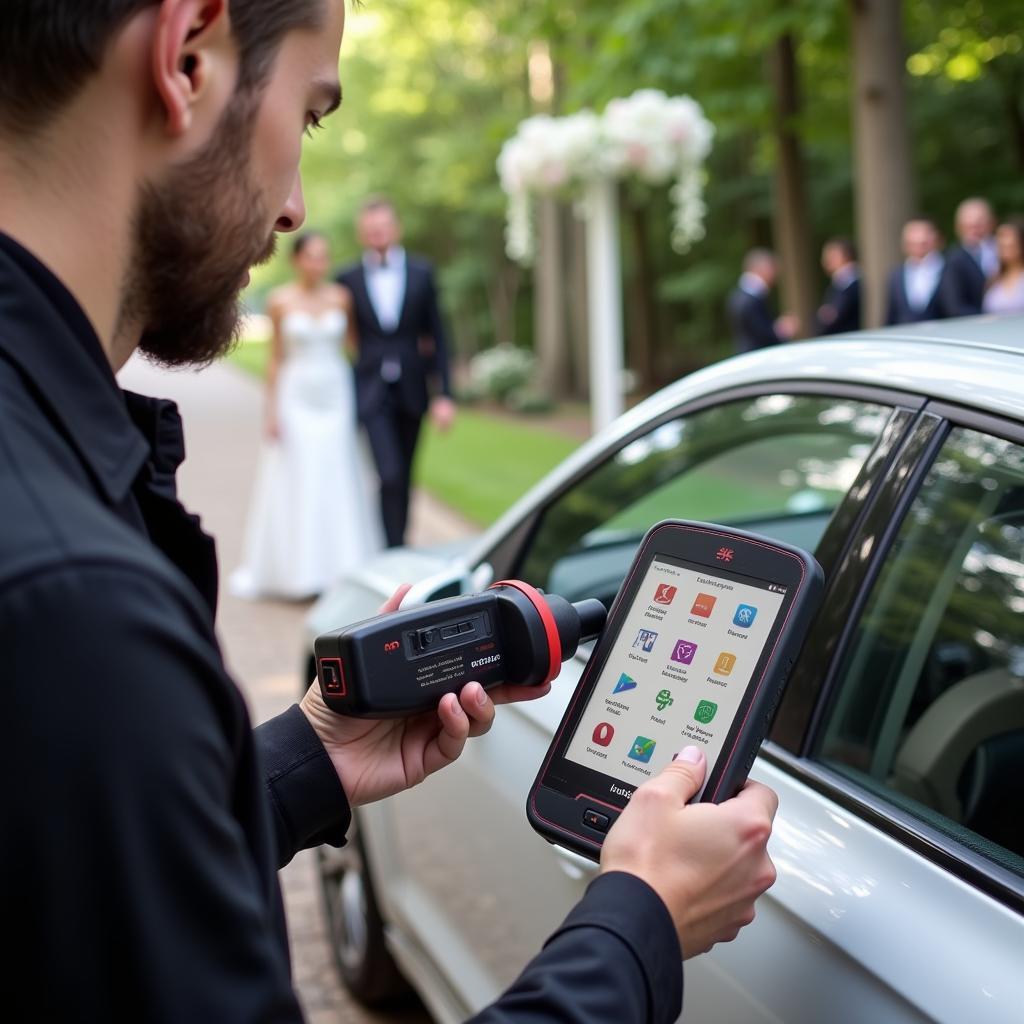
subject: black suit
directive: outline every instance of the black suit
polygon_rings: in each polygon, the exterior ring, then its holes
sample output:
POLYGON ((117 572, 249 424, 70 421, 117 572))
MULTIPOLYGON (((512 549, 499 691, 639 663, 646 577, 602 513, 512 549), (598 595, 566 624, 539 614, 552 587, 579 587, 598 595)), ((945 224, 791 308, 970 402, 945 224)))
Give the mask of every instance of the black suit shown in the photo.
POLYGON ((953 317, 981 314, 986 285, 986 276, 978 260, 961 246, 953 246, 946 254, 946 263, 939 287, 941 295, 941 308, 943 317, 953 317))
POLYGON ((350 290, 354 299, 359 352, 355 370, 357 411, 369 438, 380 479, 381 515, 388 547, 402 545, 408 518, 413 460, 421 423, 429 404, 428 377, 436 376, 440 393, 451 396, 447 345, 432 268, 427 262, 406 255, 404 297, 398 322, 391 330, 382 326, 370 294, 365 266, 362 262, 341 272, 336 280, 350 290))
POLYGON ((824 295, 816 326, 819 334, 826 335, 859 330, 861 325, 861 285, 859 277, 855 277, 841 285, 831 282, 824 295))
POLYGON ((765 296, 754 296, 738 286, 730 293, 727 304, 727 311, 735 342, 737 352, 746 352, 778 344, 781 340, 775 330, 774 321, 765 296))
POLYGON ((906 291, 905 264, 901 264, 890 271, 887 281, 887 302, 885 324, 892 325, 920 322, 936 319, 942 317, 941 274, 932 294, 924 307, 915 308, 911 305, 906 291))

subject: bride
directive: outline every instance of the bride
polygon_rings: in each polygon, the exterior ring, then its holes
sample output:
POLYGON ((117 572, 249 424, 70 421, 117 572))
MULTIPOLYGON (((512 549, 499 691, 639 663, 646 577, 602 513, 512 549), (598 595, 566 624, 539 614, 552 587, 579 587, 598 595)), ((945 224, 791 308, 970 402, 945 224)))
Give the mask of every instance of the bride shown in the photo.
POLYGON ((237 596, 303 598, 314 596, 381 547, 380 530, 370 509, 368 464, 357 434, 353 374, 342 345, 354 356, 356 343, 351 292, 328 281, 330 255, 326 238, 315 231, 298 236, 293 247, 294 281, 271 292, 266 307, 274 329, 267 375, 266 436, 246 528, 242 566, 231 576, 230 588, 237 596))

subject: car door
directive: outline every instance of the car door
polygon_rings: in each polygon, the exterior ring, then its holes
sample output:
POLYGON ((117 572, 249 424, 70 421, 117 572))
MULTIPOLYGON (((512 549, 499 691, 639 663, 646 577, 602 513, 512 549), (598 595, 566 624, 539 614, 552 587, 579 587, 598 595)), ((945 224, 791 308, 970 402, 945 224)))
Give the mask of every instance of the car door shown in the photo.
POLYGON ((923 413, 835 573, 817 632, 807 646, 756 774, 780 794, 780 810, 770 848, 780 877, 759 908, 759 920, 733 943, 687 965, 687 1019, 763 1021, 1019 1022, 1024 998, 1024 459, 1024 434, 1017 425, 934 405, 923 413))
MULTIPOLYGON (((586 596, 613 599, 641 537, 652 523, 665 517, 690 517, 741 525, 822 552, 822 543, 838 552, 844 536, 878 473, 911 419, 911 413, 873 395, 794 393, 723 395, 645 426, 587 467, 535 513, 524 542, 495 569, 502 576, 512 574, 573 600, 586 596)), ((542 701, 503 708, 490 735, 469 745, 458 765, 428 780, 417 790, 374 809, 374 855, 390 915, 421 952, 444 950, 433 962, 467 1012, 492 1000, 516 975, 582 893, 594 866, 541 840, 525 823, 526 795, 585 661, 585 653, 563 669, 551 695, 542 701)))

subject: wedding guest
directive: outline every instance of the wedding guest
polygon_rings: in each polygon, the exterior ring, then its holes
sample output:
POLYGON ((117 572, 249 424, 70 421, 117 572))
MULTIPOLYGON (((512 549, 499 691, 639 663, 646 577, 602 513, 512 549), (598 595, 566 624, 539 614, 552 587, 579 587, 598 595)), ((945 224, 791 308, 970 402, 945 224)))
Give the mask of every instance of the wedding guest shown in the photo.
POLYGON ((890 325, 917 322, 939 318, 942 314, 941 307, 940 283, 945 265, 945 259, 942 253, 942 237, 933 220, 919 217, 908 221, 902 230, 902 247, 905 258, 904 262, 891 270, 887 282, 887 303, 886 324, 890 325))
POLYGON ((1014 219, 1000 225, 996 232, 996 239, 999 261, 999 271, 989 284, 983 299, 983 311, 990 313, 1024 313, 1024 220, 1014 219))
POLYGON ((999 271, 999 261, 993 234, 995 219, 990 203, 980 198, 969 198, 960 203, 956 213, 955 229, 960 243, 947 251, 946 264, 940 285, 942 312, 945 317, 973 315, 981 312, 986 283, 999 271))
POLYGON ((769 294, 778 276, 777 260, 773 252, 764 248, 754 248, 748 252, 743 261, 743 272, 737 285, 728 296, 727 311, 738 354, 775 345, 792 337, 795 333, 795 326, 790 317, 783 317, 773 320, 768 301, 769 294))
POLYGON ((823 246, 820 265, 831 280, 816 317, 817 333, 825 335, 857 330, 861 324, 861 297, 860 274, 855 246, 850 239, 843 237, 829 239, 823 246))

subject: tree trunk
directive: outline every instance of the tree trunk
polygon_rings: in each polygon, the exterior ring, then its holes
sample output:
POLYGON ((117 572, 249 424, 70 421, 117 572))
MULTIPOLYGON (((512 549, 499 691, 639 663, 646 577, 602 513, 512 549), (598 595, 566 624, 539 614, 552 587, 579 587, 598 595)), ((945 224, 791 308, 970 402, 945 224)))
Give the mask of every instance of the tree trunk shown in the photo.
POLYGON ((534 274, 534 304, 535 350, 537 359, 536 388, 550 399, 557 400, 564 394, 568 381, 569 355, 566 334, 564 299, 564 268, 565 264, 559 205, 554 198, 540 198, 537 204, 537 256, 534 274))
POLYGON ((780 268, 780 281, 783 310, 796 315, 800 322, 800 335, 812 333, 818 296, 807 198, 808 194, 802 146, 796 129, 796 119, 800 112, 800 99, 794 41, 787 33, 777 40, 771 54, 771 77, 775 100, 775 131, 777 151, 775 179, 774 236, 780 268))
POLYGON ((853 71, 853 114, 857 232, 861 261, 864 326, 877 326, 884 320, 886 273, 902 259, 900 241, 902 225, 914 212, 914 201, 905 76, 905 52, 901 4, 886 0, 850 0, 853 71))
POLYGON ((656 373, 655 354, 658 348, 656 305, 653 292, 654 274, 651 258, 651 246, 647 221, 648 207, 640 203, 630 203, 628 210, 634 249, 632 273, 630 282, 631 302, 630 318, 631 328, 628 344, 631 367, 638 376, 638 390, 644 393, 654 390, 656 373))
POLYGON ((568 215, 569 259, 568 287, 570 332, 570 340, 572 356, 571 393, 578 398, 587 397, 589 389, 589 324, 586 264, 586 227, 582 220, 570 211, 568 215))

